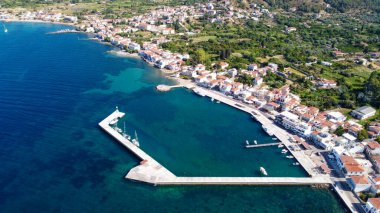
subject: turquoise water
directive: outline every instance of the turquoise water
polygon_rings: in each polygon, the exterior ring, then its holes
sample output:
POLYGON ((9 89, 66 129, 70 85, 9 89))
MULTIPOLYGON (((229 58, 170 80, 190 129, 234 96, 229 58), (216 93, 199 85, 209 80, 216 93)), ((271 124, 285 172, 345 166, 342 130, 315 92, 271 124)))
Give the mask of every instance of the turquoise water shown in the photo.
POLYGON ((137 59, 115 57, 106 53, 112 48, 86 39, 86 35, 67 34, 49 35, 45 33, 66 28, 65 26, 42 24, 6 23, 9 33, 0 32, 0 180, 0 212, 166 212, 306 212, 343 212, 343 207, 329 190, 306 187, 224 187, 220 186, 156 187, 129 181, 122 177, 140 161, 97 127, 97 123, 114 110, 115 105, 127 113, 125 118, 126 128, 130 134, 137 130, 142 148, 177 175, 200 176, 258 176, 258 166, 265 166, 270 176, 306 176, 305 172, 300 168, 291 165, 292 161, 281 155, 277 147, 244 150, 245 139, 256 140, 260 143, 272 141, 248 115, 222 104, 212 103, 209 99, 199 97, 184 89, 177 89, 167 93, 158 93, 153 89, 157 84, 171 83, 154 69, 137 59))

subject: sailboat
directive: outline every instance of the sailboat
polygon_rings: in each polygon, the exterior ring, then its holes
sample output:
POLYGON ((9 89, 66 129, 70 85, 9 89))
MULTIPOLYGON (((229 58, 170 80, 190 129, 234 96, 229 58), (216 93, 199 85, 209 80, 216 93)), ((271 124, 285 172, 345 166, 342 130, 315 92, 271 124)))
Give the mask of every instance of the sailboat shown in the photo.
POLYGON ((139 143, 137 135, 137 133, 135 130, 135 137, 132 141, 132 143, 138 147, 139 147, 139 143))
POLYGON ((4 26, 6 25, 2 24, 4 29, 4 32, 7 33, 8 31, 8 29, 4 26))
POLYGON ((122 134, 124 138, 128 139, 129 141, 131 139, 131 135, 130 137, 127 133, 126 135, 125 126, 125 121, 124 123, 123 134, 122 134))

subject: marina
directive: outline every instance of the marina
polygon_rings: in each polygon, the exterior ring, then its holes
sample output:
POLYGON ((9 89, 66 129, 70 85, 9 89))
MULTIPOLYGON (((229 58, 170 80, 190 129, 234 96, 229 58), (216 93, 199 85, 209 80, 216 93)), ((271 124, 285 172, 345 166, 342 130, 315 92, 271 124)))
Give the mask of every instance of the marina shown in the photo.
MULTIPOLYGON (((112 114, 99 123, 100 127, 141 159, 140 165, 133 168, 128 172, 125 178, 132 180, 148 183, 155 185, 307 185, 330 184, 331 180, 328 176, 320 175, 312 177, 297 178, 291 177, 178 177, 171 172, 133 143, 124 137, 116 130, 110 126, 110 123, 125 116, 125 113, 120 112, 117 108, 112 114)), ((260 168, 260 172, 266 176, 267 172, 260 168)))
MULTIPOLYGON (((222 104, 218 104, 181 89, 174 89, 169 93, 157 93, 154 87, 159 84, 168 83, 158 71, 134 58, 122 58, 106 53, 112 48, 92 41, 83 41, 87 36, 80 34, 62 34, 58 36, 49 36, 45 33, 68 28, 64 26, 50 24, 10 22, 5 24, 9 34, 1 33, 2 41, 0 45, 4 53, 2 59, 7 63, 0 63, 5 76, 1 81, 3 106, 2 111, 6 123, 3 127, 2 148, 2 177, 5 184, 0 193, 2 202, 0 212, 50 211, 59 211, 106 212, 110 210, 121 211, 128 209, 138 212, 209 212, 211 207, 213 212, 249 212, 253 210, 259 212, 285 212, 290 209, 300 213, 304 209, 320 209, 325 212, 343 212, 341 204, 335 197, 333 191, 306 186, 234 186, 204 185, 187 187, 183 184, 160 187, 123 179, 130 169, 139 165, 140 159, 127 148, 100 128, 96 128, 97 124, 114 111, 114 106, 118 104, 126 115, 118 121, 119 128, 123 130, 123 122, 126 122, 126 132, 133 140, 136 129, 141 149, 177 176, 227 176, 230 171, 233 176, 250 174, 259 176, 259 167, 263 166, 270 176, 265 178, 279 177, 278 175, 297 177, 305 175, 301 166, 293 166, 291 161, 278 154, 275 147, 269 147, 265 149, 247 150, 242 145, 247 138, 251 144, 255 138, 259 143, 271 142, 269 137, 262 138, 264 131, 247 115, 222 104), (165 124, 165 128, 178 126, 184 130, 187 125, 177 125, 182 119, 193 119, 185 121, 193 126, 196 122, 201 123, 202 117, 195 117, 193 112, 169 124, 165 121, 170 119, 168 112, 184 115, 190 108, 206 108, 195 112, 210 121, 210 116, 203 114, 208 111, 215 111, 227 119, 220 119, 219 123, 234 122, 248 127, 252 133, 237 131, 241 137, 230 136, 232 131, 225 132, 228 139, 216 143, 205 136, 198 141, 213 144, 201 150, 188 140, 182 143, 165 141, 168 134, 148 124, 165 124), (211 163, 206 156, 225 149, 212 150, 212 147, 224 146, 244 155, 252 156, 251 162, 245 163, 243 158, 226 168, 217 161, 211 163), (179 146, 184 146, 185 156, 190 163, 198 160, 205 163, 191 167, 182 159, 175 155, 165 159, 167 147, 171 147, 182 156, 179 146), (261 162, 247 168, 247 164, 253 162, 255 156, 260 156, 261 162), (277 156, 271 165, 266 165, 264 155, 271 158, 277 156), (149 132, 156 132, 160 137, 153 141, 149 132), (240 162, 243 166, 234 171, 232 167, 240 162), (311 204, 309 199, 317 199, 319 204, 311 204), (211 164, 216 168, 211 170, 204 164, 211 164), (268 198, 277 205, 267 205, 268 198), (170 107, 176 100, 181 103, 174 107, 170 107), (189 171, 184 174, 177 166, 189 171), (26 75, 20 75, 28 68, 26 75), (187 147, 197 147, 190 151, 187 147), (218 167, 223 170, 227 172, 219 172, 218 167), (211 171, 205 173, 205 167, 211 171)), ((187 137, 200 132, 189 128, 189 134, 174 133, 169 136, 187 137)), ((211 121, 201 125, 208 128, 214 127, 216 122, 211 121)), ((227 157, 221 159, 225 161, 235 158, 227 157)), ((208 133, 215 135, 213 130, 208 133)))

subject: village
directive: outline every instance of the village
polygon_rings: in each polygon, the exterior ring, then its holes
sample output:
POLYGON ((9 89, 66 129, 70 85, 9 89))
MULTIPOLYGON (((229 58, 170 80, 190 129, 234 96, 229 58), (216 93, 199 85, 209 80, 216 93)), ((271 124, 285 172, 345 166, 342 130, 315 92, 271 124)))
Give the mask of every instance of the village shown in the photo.
MULTIPOLYGON (((349 113, 352 120, 338 110, 323 111, 315 107, 302 105, 300 96, 292 94, 288 84, 278 89, 271 89, 265 85, 264 77, 270 72, 280 76, 284 74, 279 71, 278 64, 272 63, 262 65, 254 63, 250 64, 244 69, 237 69, 222 61, 212 64, 212 69, 207 69, 203 63, 193 66, 185 64, 190 57, 188 53, 174 53, 160 48, 160 44, 167 42, 170 38, 166 35, 176 35, 175 30, 171 26, 174 22, 183 23, 188 19, 207 18, 212 23, 222 23, 227 20, 246 19, 258 20, 262 15, 273 16, 267 9, 255 5, 251 11, 234 8, 229 4, 217 5, 211 3, 207 4, 197 4, 193 6, 165 7, 152 11, 146 14, 126 19, 104 19, 98 15, 85 15, 83 21, 74 16, 69 16, 62 14, 52 14, 48 11, 28 12, 17 14, 5 12, 0 12, 0 19, 7 21, 42 21, 58 23, 62 22, 71 23, 82 31, 95 34, 95 37, 102 41, 106 41, 132 54, 137 54, 144 60, 176 78, 192 80, 197 86, 215 91, 239 102, 254 107, 262 112, 277 125, 282 127, 294 135, 302 148, 311 152, 310 156, 318 156, 323 159, 319 169, 321 173, 330 174, 335 177, 345 178, 346 182, 356 197, 372 197, 380 193, 380 145, 376 140, 380 135, 380 122, 372 122, 367 126, 360 125, 359 121, 367 119, 376 114, 376 109, 369 106, 363 106, 349 113), (133 33, 139 31, 148 31, 154 33, 157 37, 139 44, 128 37, 121 36, 124 33, 133 33), (237 77, 243 74, 248 75, 254 79, 250 86, 237 81, 237 77), (362 137, 362 130, 366 130, 368 137, 362 137)), ((314 81, 315 86, 326 89, 334 88, 338 86, 336 81, 325 79, 319 79, 314 81)), ((372 212, 372 209, 380 210, 380 198, 370 198, 365 206, 366 212, 372 212)), ((343 53, 336 51, 337 55, 343 53)), ((328 67, 330 62, 325 62, 328 67)))

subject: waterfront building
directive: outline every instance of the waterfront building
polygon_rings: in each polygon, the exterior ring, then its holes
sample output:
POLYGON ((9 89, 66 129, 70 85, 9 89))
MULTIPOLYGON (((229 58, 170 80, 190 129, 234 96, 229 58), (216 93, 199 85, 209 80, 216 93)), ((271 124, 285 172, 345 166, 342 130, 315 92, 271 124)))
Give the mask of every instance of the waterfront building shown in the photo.
POLYGON ((311 133, 311 125, 300 120, 298 116, 290 112, 286 111, 284 111, 277 115, 275 119, 277 123, 278 123, 287 129, 303 137, 308 137, 311 133))
POLYGON ((130 42, 128 46, 128 49, 133 50, 139 51, 141 48, 139 44, 132 42, 130 42))
POLYGON ((365 171, 363 167, 351 156, 345 155, 341 155, 340 158, 337 159, 337 165, 346 176, 352 176, 356 175, 361 176, 359 175, 364 175, 365 171))
POLYGON ((369 179, 371 184, 371 188, 370 191, 375 194, 376 194, 380 193, 380 177, 371 177, 370 175, 369 179))
POLYGON ((312 141, 317 145, 322 148, 326 150, 331 150, 334 145, 335 145, 332 141, 332 135, 327 132, 322 132, 314 131, 310 136, 311 141, 312 141))
POLYGON ((361 107, 356 109, 351 112, 351 115, 356 118, 360 120, 366 119, 376 114, 376 110, 373 108, 369 106, 363 106, 361 107))
POLYGON ((371 184, 367 176, 363 175, 357 176, 358 175, 354 175, 347 178, 347 182, 351 189, 352 190, 357 193, 360 192, 368 192, 371 188, 371 184))
POLYGON ((369 198, 364 208, 366 213, 380 213, 380 198, 369 198))

